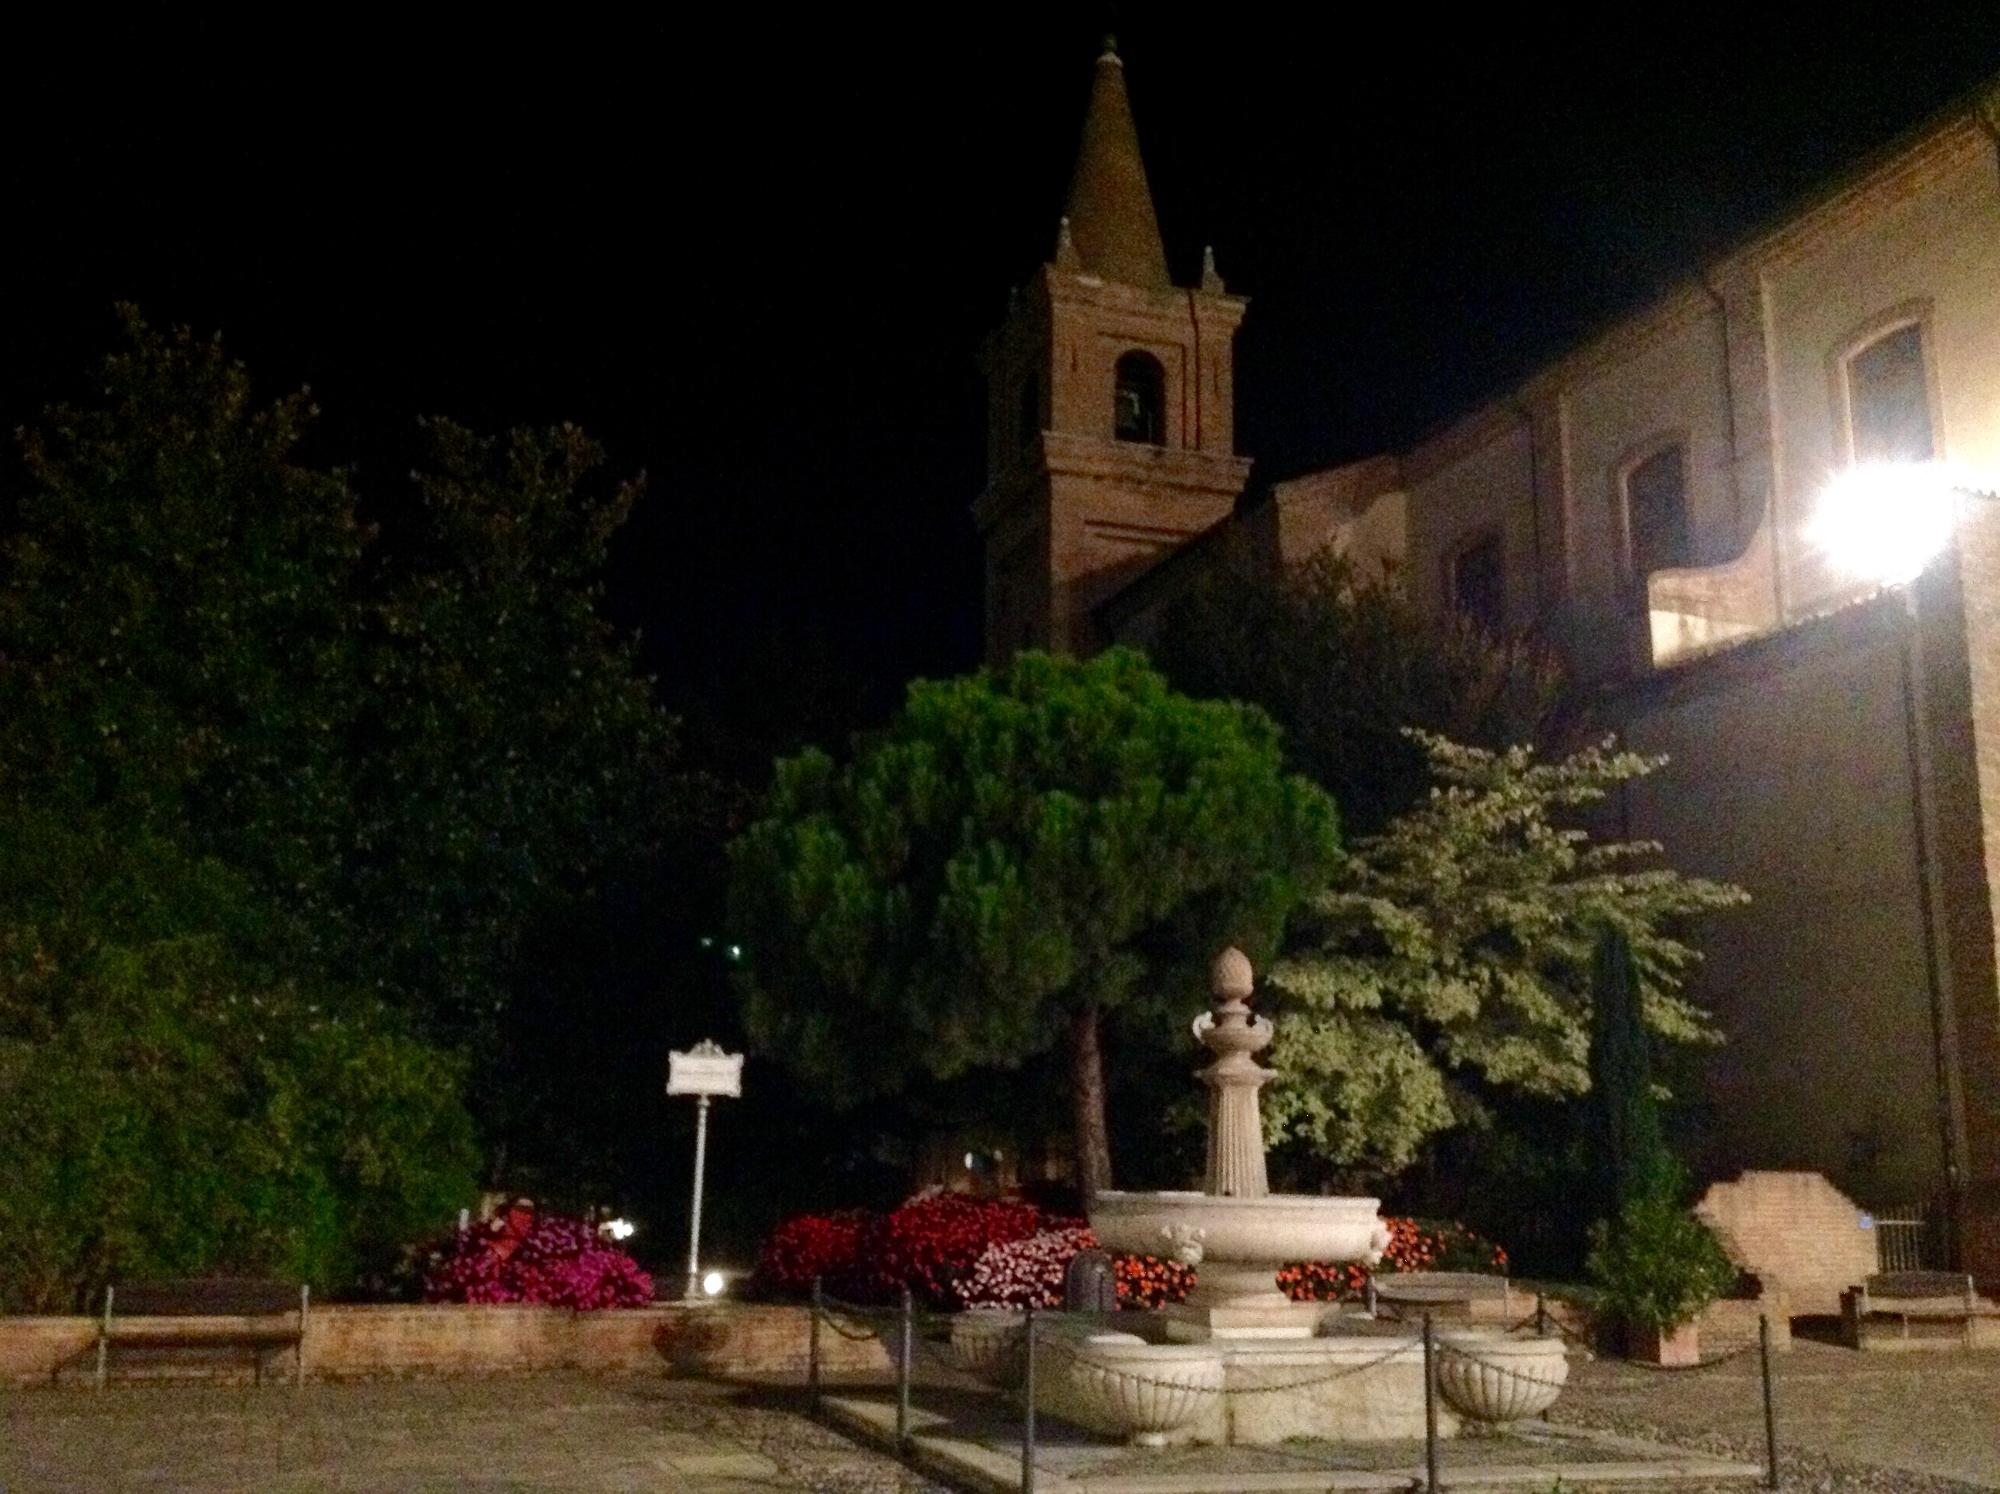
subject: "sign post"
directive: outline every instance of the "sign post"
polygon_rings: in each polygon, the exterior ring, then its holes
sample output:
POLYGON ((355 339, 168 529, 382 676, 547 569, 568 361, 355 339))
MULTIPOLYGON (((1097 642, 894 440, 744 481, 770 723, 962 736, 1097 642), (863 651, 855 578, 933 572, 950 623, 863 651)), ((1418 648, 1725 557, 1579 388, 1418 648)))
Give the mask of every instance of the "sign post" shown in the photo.
POLYGON ((698 1102, 689 1247, 685 1297, 696 1302, 702 1298, 699 1258, 699 1246, 704 1182, 706 1135, 710 1100, 716 1096, 740 1097, 743 1054, 729 1054, 711 1040, 705 1040, 687 1052, 670 1051, 667 1095, 693 1095, 698 1102))

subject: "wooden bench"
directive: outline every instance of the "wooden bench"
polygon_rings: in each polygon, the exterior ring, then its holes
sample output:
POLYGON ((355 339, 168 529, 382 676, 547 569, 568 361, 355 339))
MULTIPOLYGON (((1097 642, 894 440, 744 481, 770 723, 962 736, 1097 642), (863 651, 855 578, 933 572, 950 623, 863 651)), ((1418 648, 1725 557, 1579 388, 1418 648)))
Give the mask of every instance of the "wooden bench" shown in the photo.
POLYGON ((1489 1272, 1387 1272, 1371 1278, 1375 1302, 1434 1312, 1450 1316, 1470 1316, 1476 1311, 1475 1304, 1496 1303, 1502 1316, 1509 1312, 1512 1295, 1508 1278, 1489 1272))
POLYGON ((2000 1307, 1978 1295, 1969 1274, 1933 1271, 1900 1271, 1875 1274, 1842 1294, 1842 1340, 1855 1349, 1916 1349, 1973 1347, 2000 1343, 2000 1307))
POLYGON ((268 1356, 289 1349, 295 1351, 294 1383, 302 1385, 305 1371, 304 1338, 310 1288, 250 1278, 219 1277, 107 1285, 96 1349, 96 1384, 105 1386, 110 1352, 231 1348, 249 1351, 260 1384, 268 1356))

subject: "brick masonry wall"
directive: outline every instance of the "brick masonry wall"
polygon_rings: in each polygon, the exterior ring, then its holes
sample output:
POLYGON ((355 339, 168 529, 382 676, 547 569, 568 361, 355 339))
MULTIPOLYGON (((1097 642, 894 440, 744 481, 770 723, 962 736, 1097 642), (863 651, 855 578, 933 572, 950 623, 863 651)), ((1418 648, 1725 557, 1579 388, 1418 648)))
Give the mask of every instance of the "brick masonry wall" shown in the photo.
MULTIPOLYGON (((639 1371, 750 1378, 803 1376, 808 1355, 809 1315, 804 1308, 743 1304, 697 1307, 665 1306, 584 1314, 546 1307, 503 1305, 330 1305, 310 1312, 306 1344, 308 1375, 315 1378, 506 1373, 559 1369, 639 1371)), ((97 1320, 79 1317, 0 1317, 0 1384, 30 1385, 91 1372, 97 1320)), ((829 1330, 821 1337, 824 1371, 832 1377, 887 1374, 890 1364, 879 1341, 852 1342, 829 1330)))
POLYGON ((1861 1226, 1862 1212, 1819 1173, 1747 1171, 1735 1180, 1712 1185, 1694 1211, 1713 1229, 1734 1261, 1784 1297, 1791 1313, 1806 1315, 1838 1314, 1841 1292, 1878 1269, 1875 1235, 1861 1226))

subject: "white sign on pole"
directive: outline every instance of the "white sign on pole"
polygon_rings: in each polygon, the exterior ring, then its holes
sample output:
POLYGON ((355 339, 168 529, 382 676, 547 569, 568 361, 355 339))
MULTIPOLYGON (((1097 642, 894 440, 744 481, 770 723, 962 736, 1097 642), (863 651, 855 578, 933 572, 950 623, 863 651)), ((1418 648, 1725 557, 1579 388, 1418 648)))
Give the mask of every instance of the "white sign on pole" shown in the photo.
POLYGON ((711 1040, 705 1040, 687 1052, 671 1051, 667 1092, 671 1096, 683 1095, 740 1097, 743 1054, 729 1054, 711 1040))
POLYGON ((710 1102, 713 1097, 740 1097, 743 1055, 727 1053, 714 1041, 706 1039, 687 1052, 670 1051, 667 1095, 690 1095, 697 1099, 697 1120, 686 1295, 690 1300, 701 1301, 699 1250, 704 1181, 707 1122, 710 1102))

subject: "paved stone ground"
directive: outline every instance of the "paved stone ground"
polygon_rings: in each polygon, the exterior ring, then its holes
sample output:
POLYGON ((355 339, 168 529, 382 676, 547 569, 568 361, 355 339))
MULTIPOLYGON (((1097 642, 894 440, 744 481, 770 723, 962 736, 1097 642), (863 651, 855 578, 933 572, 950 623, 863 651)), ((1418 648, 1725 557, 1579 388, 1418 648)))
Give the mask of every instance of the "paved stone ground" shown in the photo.
POLYGON ((506 1378, 272 1386, 114 1385, 108 1389, 0 1390, 0 1490, 7 1494, 333 1494, 445 1494, 544 1494, 944 1494, 939 1485, 796 1414, 796 1397, 735 1390, 703 1382, 575 1374, 506 1378))
MULTIPOLYGON (((1932 1491, 2000 1488, 2000 1353, 1864 1354, 1801 1338, 1790 1355, 1775 1356, 1775 1395, 1784 1483, 1798 1489, 1932 1491)), ((1754 1355, 1696 1373, 1648 1371, 1615 1360, 1578 1365, 1552 1418, 1763 1461, 1762 1392, 1754 1355)))
MULTIPOLYGON (((0 1490, 7 1494, 249 1494, 339 1494, 463 1490, 484 1494, 626 1494, 944 1494, 933 1482, 804 1419, 795 1395, 648 1377, 549 1376, 290 1386, 114 1386, 110 1389, 0 1390, 0 1490)), ((1786 1488, 1819 1491, 1891 1490, 1927 1494, 2000 1487, 2000 1353, 1868 1356, 1802 1341, 1778 1362, 1778 1407, 1786 1488)), ((1758 1460, 1763 1414, 1753 1358, 1694 1374, 1651 1373, 1612 1361, 1578 1365, 1555 1419, 1758 1460)))

